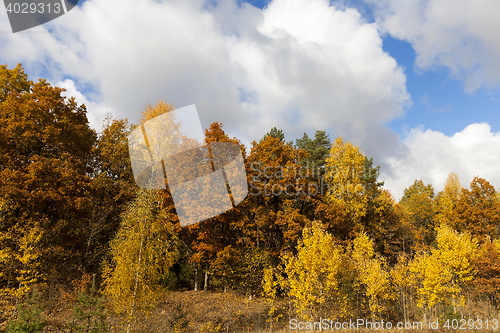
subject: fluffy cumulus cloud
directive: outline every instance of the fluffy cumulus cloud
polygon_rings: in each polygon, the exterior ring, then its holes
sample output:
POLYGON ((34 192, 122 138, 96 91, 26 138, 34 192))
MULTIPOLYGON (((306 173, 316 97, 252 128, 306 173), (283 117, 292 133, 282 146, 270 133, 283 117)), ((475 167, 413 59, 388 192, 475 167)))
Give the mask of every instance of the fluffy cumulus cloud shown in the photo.
MULTIPOLYGON (((118 116, 128 117, 136 122, 145 105, 161 99, 171 102, 178 107, 196 103, 199 107, 215 114, 220 113, 227 115, 226 120, 231 117, 231 112, 238 110, 237 89, 231 79, 233 74, 227 59, 223 36, 210 13, 203 9, 203 3, 199 1, 171 1, 159 2, 151 0, 139 1, 127 0, 91 1, 84 3, 67 14, 36 30, 49 29, 50 33, 29 33, 5 34, 0 36, 2 48, 1 63, 13 63, 22 62, 29 72, 47 76, 54 82, 69 78, 79 83, 78 89, 83 92, 89 87, 98 103, 104 103, 115 110, 118 116)), ((97 111, 89 108, 89 114, 97 111)))
MULTIPOLYGON (((382 51, 382 41, 375 25, 367 23, 355 9, 337 9, 326 0, 274 0, 263 10, 232 0, 222 0, 215 3, 193 0, 152 1, 114 0, 103 1, 89 0, 66 15, 38 28, 41 33, 4 34, 0 36, 1 51, 0 62, 13 64, 21 61, 31 73, 57 81, 62 81, 69 78, 80 84, 77 88, 84 92, 87 86, 95 93, 90 99, 103 107, 88 110, 91 118, 100 119, 103 115, 94 115, 107 107, 135 122, 146 104, 162 99, 179 107, 196 103, 205 128, 213 121, 221 121, 229 131, 247 141, 259 138, 273 126, 282 127, 289 138, 300 137, 305 130, 311 134, 317 129, 326 129, 333 135, 342 134, 368 150, 376 137, 396 142, 398 137, 382 126, 385 122, 402 115, 409 101, 403 72, 394 59, 382 51)), ((0 24, 7 31, 5 16, 0 24)))
POLYGON ((468 187, 471 180, 476 176, 486 179, 498 189, 500 185, 500 176, 498 172, 498 166, 500 162, 500 132, 494 133, 487 123, 476 123, 468 126, 463 130, 451 136, 447 136, 440 132, 431 130, 412 129, 408 134, 405 140, 405 144, 408 150, 404 156, 393 156, 387 159, 393 173, 389 175, 382 171, 381 177, 397 200, 401 197, 405 188, 409 187, 417 179, 421 179, 426 183, 432 184, 437 192, 443 189, 445 181, 449 172, 454 172, 460 177, 462 186, 468 187))
POLYGON ((448 67, 454 77, 464 80, 466 91, 471 92, 483 86, 490 88, 500 85, 500 63, 498 59, 500 55, 500 2, 496 0, 469 1, 465 0, 413 0, 409 1, 391 0, 365 0, 374 6, 377 20, 382 30, 397 38, 409 41, 417 53, 416 67, 425 70, 440 66, 448 67))
POLYGON ((382 51, 382 41, 375 26, 365 22, 355 9, 340 10, 331 6, 325 0, 274 0, 256 19, 253 30, 248 31, 242 36, 229 36, 227 44, 231 61, 239 66, 246 75, 240 86, 245 94, 245 109, 256 117, 265 129, 275 126, 282 128, 294 138, 304 133, 327 127, 334 133, 338 133, 363 145, 383 135, 390 136, 382 126, 386 121, 402 115, 404 106, 410 100, 405 88, 406 78, 394 59, 382 51))

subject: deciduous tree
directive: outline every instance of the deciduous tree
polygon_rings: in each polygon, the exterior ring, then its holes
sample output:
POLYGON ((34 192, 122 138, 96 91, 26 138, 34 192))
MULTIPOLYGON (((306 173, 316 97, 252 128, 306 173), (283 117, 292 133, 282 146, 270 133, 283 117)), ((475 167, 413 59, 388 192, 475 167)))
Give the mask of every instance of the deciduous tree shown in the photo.
POLYGON ((500 243, 498 240, 492 241, 490 239, 486 239, 480 246, 475 257, 473 259, 473 268, 476 274, 476 276, 473 282, 473 288, 471 288, 478 299, 489 301, 496 309, 500 304, 500 243))
POLYGON ((126 204, 134 198, 138 189, 133 176, 129 154, 127 137, 133 128, 127 119, 120 119, 107 117, 104 122, 102 131, 99 135, 92 151, 93 160, 92 165, 92 177, 88 191, 88 196, 92 198, 88 208, 90 212, 88 223, 82 226, 85 231, 85 251, 83 271, 95 272, 99 266, 107 249, 107 245, 118 229, 120 216, 126 208, 126 204))
POLYGON ((3 287, 21 277, 14 271, 21 272, 25 264, 20 259, 25 258, 22 241, 34 233, 41 235, 36 247, 29 251, 38 255, 38 276, 66 279, 75 275, 80 267, 85 250, 85 226, 88 221, 89 213, 88 208, 90 200, 87 190, 89 188, 91 169, 91 152, 97 134, 89 127, 85 105, 78 105, 73 98, 66 98, 62 96, 63 89, 51 86, 46 80, 40 80, 36 83, 30 82, 19 64, 15 69, 10 70, 5 66, 0 66, 0 191, 1 202, 6 203, 2 212, 2 222, 0 226, 0 237, 5 245, 14 256, 9 265, 9 270, 0 283, 3 287), (75 265, 66 265, 72 261, 75 265))
POLYGON ((355 233, 362 230, 361 223, 362 218, 366 216, 368 204, 368 198, 365 192, 364 173, 364 163, 365 157, 356 146, 349 142, 344 143, 342 138, 338 137, 333 144, 329 156, 326 161, 326 171, 325 182, 328 188, 327 194, 324 197, 324 201, 327 205, 335 207, 335 210, 339 210, 344 217, 339 219, 346 225, 342 229, 346 230, 349 234, 340 235, 341 238, 354 238, 355 233))
POLYGON ((177 259, 178 247, 177 235, 174 231, 174 226, 168 215, 164 214, 162 199, 156 190, 141 190, 136 198, 129 206, 122 218, 119 231, 110 244, 110 259, 104 263, 104 293, 113 300, 113 308, 119 313, 127 313, 127 331, 130 330, 133 318, 137 317, 138 313, 145 311, 155 303, 162 290, 161 282, 177 259))
MULTIPOLYGON (((246 239, 258 247, 265 247, 276 259, 287 245, 284 235, 290 231, 286 222, 280 212, 299 207, 298 201, 307 197, 307 178, 298 174, 302 171, 307 173, 306 169, 301 169, 301 162, 305 155, 304 151, 295 149, 291 143, 286 143, 271 136, 267 136, 257 144, 254 140, 247 161, 246 168, 248 176, 249 189, 248 208, 246 212, 246 218, 240 222, 240 230, 244 231, 246 239)), ((305 221, 305 219, 295 218, 295 222, 305 221)), ((291 225, 292 229, 296 229, 295 225, 291 225)))
POLYGON ((299 245, 296 256, 283 256, 285 267, 284 272, 287 277, 286 285, 288 294, 292 299, 301 316, 309 321, 316 316, 329 315, 332 319, 346 314, 341 312, 344 308, 345 298, 340 293, 340 281, 341 272, 344 268, 346 260, 343 249, 334 243, 333 237, 324 231, 318 224, 314 224, 312 227, 304 229, 302 240, 299 245))
POLYGON ((463 188, 456 208, 459 219, 458 230, 467 230, 477 237, 482 238, 489 236, 494 238, 500 236, 500 206, 496 196, 495 188, 486 180, 482 178, 476 177, 470 183, 470 190, 463 188))
POLYGON ((371 315, 378 318, 386 312, 388 301, 395 300, 395 294, 391 284, 389 271, 388 271, 385 260, 381 257, 376 255, 374 249, 374 242, 370 239, 366 233, 362 232, 353 240, 353 249, 351 254, 352 264, 356 271, 356 275, 359 280, 356 286, 363 296, 367 298, 371 315))
POLYGON ((434 249, 430 252, 425 252, 419 253, 409 265, 410 270, 414 276, 412 279, 417 282, 417 305, 424 310, 426 314, 430 312, 436 316, 435 306, 439 304, 446 306, 450 304, 455 307, 464 305, 464 298, 462 292, 465 286, 473 280, 475 273, 472 266, 472 262, 477 248, 477 241, 471 237, 469 233, 459 233, 455 231, 450 227, 446 225, 442 225, 437 230, 437 249, 434 249))
POLYGON ((438 226, 445 223, 456 229, 459 223, 457 213, 455 209, 459 199, 462 188, 460 181, 458 177, 455 173, 451 172, 448 176, 443 191, 439 192, 434 199, 435 205, 436 214, 434 218, 435 220, 435 224, 438 226))
POLYGON ((433 205, 434 191, 433 187, 429 184, 425 185, 422 180, 415 180, 414 184, 404 190, 404 194, 400 201, 401 206, 404 208, 412 227, 413 238, 415 239, 415 249, 417 250, 422 248, 426 249, 431 245, 435 238, 434 221, 435 210, 433 205))

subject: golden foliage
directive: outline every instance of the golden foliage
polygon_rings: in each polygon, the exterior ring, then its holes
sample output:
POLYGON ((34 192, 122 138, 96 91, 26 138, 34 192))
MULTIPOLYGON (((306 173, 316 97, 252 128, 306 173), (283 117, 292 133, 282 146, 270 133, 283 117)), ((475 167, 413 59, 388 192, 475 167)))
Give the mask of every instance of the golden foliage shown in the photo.
MULTIPOLYGON (((312 319, 317 312, 331 312, 342 298, 339 292, 339 278, 345 262, 345 257, 344 252, 340 246, 335 245, 333 237, 327 233, 316 223, 311 227, 305 228, 303 232, 303 238, 298 247, 296 256, 291 256, 287 255, 283 257, 285 266, 284 272, 288 278, 286 285, 288 294, 292 299, 300 315, 306 319, 312 319)), ((329 313, 335 316, 338 313, 329 313)))
POLYGON ((469 233, 458 233, 445 224, 437 229, 437 238, 438 248, 434 249, 430 252, 425 252, 417 255, 413 261, 409 263, 409 267, 410 271, 413 275, 413 280, 417 282, 417 305, 420 307, 430 308, 439 303, 446 304, 450 303, 454 306, 463 305, 464 299, 462 296, 462 291, 465 286, 472 281, 475 273, 472 267, 472 261, 475 255, 477 248, 477 241, 471 237, 469 233))
POLYGON ((327 173, 325 179, 329 187, 329 193, 325 198, 328 203, 343 207, 348 217, 356 223, 366 215, 368 199, 365 191, 363 179, 364 173, 364 156, 356 146, 349 142, 345 143, 341 137, 337 137, 330 150, 330 155, 326 160, 327 173))
POLYGON ((160 283, 162 279, 176 260, 178 251, 176 246, 177 239, 173 231, 173 226, 168 217, 162 214, 160 198, 155 190, 141 190, 135 200, 129 206, 122 218, 120 228, 116 236, 111 242, 110 247, 112 260, 104 264, 104 293, 113 300, 113 306, 116 312, 129 314, 129 318, 133 316, 135 310, 144 311, 153 306, 163 288, 160 283))
POLYGON ((371 312, 375 317, 379 317, 387 309, 385 303, 387 301, 395 299, 395 294, 391 283, 390 274, 386 267, 386 263, 382 258, 375 256, 372 239, 371 241, 365 232, 361 232, 356 238, 353 243, 352 259, 358 275, 360 283, 364 290, 364 294, 369 298, 369 307, 371 312))

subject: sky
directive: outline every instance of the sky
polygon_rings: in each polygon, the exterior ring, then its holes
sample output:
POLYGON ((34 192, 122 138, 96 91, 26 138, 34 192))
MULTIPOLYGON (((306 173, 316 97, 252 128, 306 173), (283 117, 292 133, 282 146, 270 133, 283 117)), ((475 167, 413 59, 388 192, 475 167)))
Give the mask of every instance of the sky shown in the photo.
POLYGON ((432 184, 436 193, 442 190, 449 172, 456 172, 465 188, 476 175, 485 178, 499 190, 500 183, 500 60, 500 2, 496 0, 333 0, 251 0, 85 0, 66 14, 43 25, 13 34, 5 10, 0 7, 0 63, 12 68, 20 62, 31 79, 45 78, 54 85, 64 87, 67 95, 86 105, 91 126, 100 131, 104 117, 111 115, 137 122, 146 104, 163 100, 179 108, 195 103, 204 129, 217 120, 227 133, 240 139, 248 147, 275 126, 283 130, 287 141, 302 137, 304 132, 313 137, 316 130, 326 130, 332 140, 339 136, 353 143, 381 169, 380 177, 397 201, 416 178, 432 184))

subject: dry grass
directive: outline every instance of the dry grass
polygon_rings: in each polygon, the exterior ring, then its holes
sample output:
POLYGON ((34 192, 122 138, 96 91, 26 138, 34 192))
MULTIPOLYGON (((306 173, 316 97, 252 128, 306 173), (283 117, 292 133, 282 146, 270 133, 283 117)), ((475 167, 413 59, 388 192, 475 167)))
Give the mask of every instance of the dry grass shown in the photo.
MULTIPOLYGON (((258 298, 252 298, 232 292, 204 292, 185 291, 181 292, 169 292, 161 296, 159 304, 150 311, 148 315, 137 317, 137 322, 131 326, 131 333, 168 332, 202 333, 217 332, 235 333, 239 332, 268 333, 288 333, 294 332, 308 333, 316 332, 320 330, 294 330, 289 327, 289 319, 296 317, 286 312, 286 303, 279 303, 276 315, 281 315, 281 319, 270 327, 269 316, 269 305, 265 300, 258 298), (189 323, 185 330, 175 330, 173 326, 183 322, 189 323)), ((73 319, 73 309, 75 298, 62 290, 57 293, 53 293, 50 298, 45 298, 45 314, 48 324, 44 332, 72 332, 69 326, 73 319)), ((370 332, 384 333, 395 332, 419 333, 436 332, 460 332, 460 330, 447 330, 441 327, 437 330, 422 329, 418 330, 381 330, 368 330, 364 329, 356 330, 325 330, 331 332, 337 331, 345 333, 370 332)), ((109 312, 107 321, 111 332, 124 332, 127 326, 126 319, 109 312)), ((500 330, 465 330, 469 332, 496 332, 500 330)), ((5 327, 5 312, 2 324, 0 321, 0 333, 5 327)))
MULTIPOLYGON (((143 333, 150 332, 184 332, 188 333, 201 332, 269 332, 269 324, 268 320, 269 305, 263 299, 242 295, 232 292, 202 292, 186 291, 176 292, 168 292, 160 297, 159 304, 146 315, 136 315, 136 321, 131 327, 131 332, 143 333), (185 321, 189 323, 186 330, 176 331, 172 326, 185 321)), ((48 325, 43 332, 71 332, 70 325, 73 321, 73 309, 76 299, 72 293, 60 288, 44 298, 44 315, 48 325)), ((125 332, 127 325, 126 318, 116 315, 109 309, 107 321, 110 332, 125 332)), ((0 311, 2 315, 0 322, 0 333, 6 328, 9 319, 13 319, 11 307, 4 304, 0 308, 11 311, 0 311)), ((286 326, 283 321, 281 327, 286 326)))
POLYGON ((158 307, 153 311, 136 326, 137 332, 174 332, 172 325, 175 318, 181 312, 185 317, 179 321, 189 321, 187 332, 254 332, 264 330, 268 332, 269 324, 268 320, 269 305, 262 299, 241 295, 231 292, 224 293, 184 291, 185 292, 170 292, 164 296, 158 307))

